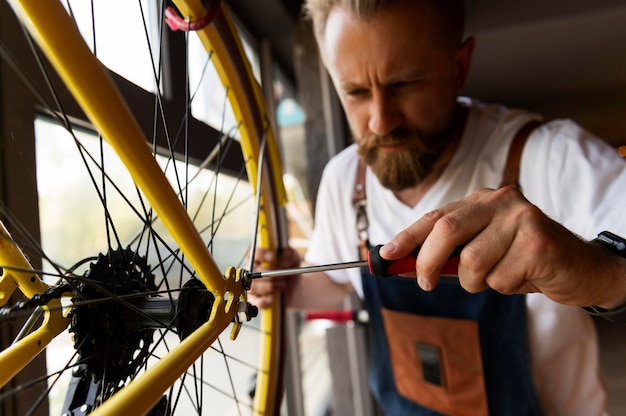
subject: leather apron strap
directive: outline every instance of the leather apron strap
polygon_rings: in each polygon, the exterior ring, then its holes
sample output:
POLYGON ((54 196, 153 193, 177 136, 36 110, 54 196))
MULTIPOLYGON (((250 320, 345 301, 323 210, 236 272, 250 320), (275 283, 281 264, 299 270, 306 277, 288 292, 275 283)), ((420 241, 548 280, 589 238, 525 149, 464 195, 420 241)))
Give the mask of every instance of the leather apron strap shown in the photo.
POLYGON ((365 187, 366 171, 366 166, 362 159, 359 157, 356 177, 353 190, 352 201, 356 214, 356 227, 359 239, 358 247, 361 261, 367 259, 370 246, 369 243, 368 233, 369 223, 366 210, 366 191, 365 187))
POLYGON ((522 153, 526 142, 531 134, 542 122, 535 120, 531 120, 522 126, 517 132, 510 145, 506 164, 503 173, 502 181, 499 187, 508 186, 514 186, 520 189, 519 178, 521 159, 522 153))

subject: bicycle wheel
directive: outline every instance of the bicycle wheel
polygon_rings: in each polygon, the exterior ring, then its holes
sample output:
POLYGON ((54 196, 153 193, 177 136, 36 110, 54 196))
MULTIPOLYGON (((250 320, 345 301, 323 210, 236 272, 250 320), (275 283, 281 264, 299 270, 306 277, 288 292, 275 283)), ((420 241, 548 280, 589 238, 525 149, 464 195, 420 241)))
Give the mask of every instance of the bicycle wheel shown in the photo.
MULTIPOLYGON (((62 5, 54 1, 15 1, 10 3, 65 84, 64 88, 33 47, 41 74, 32 74, 24 68, 23 50, 2 52, 38 100, 37 171, 43 240, 29 233, 19 214, 2 205, 0 215, 14 237, 0 229, 0 295, 2 333, 12 333, 0 356, 2 389, 0 405, 18 414, 82 414, 94 411, 109 414, 275 414, 280 404, 282 361, 282 300, 249 323, 245 322, 255 309, 247 308, 245 278, 239 267, 248 267, 246 254, 257 244, 278 250, 285 233, 280 205, 284 202, 279 157, 260 93, 233 25, 223 5, 205 7, 200 0, 176 2, 189 23, 209 14, 213 22, 197 31, 197 39, 207 49, 206 60, 224 84, 223 101, 229 101, 232 118, 224 108, 218 128, 210 128, 192 117, 193 99, 205 71, 193 85, 190 77, 183 74, 183 109, 171 110, 166 76, 172 65, 163 70, 152 67, 154 92, 148 92, 107 71, 98 60, 99 31, 80 37, 77 18, 79 2, 62 5), (21 368, 47 346, 48 359, 44 371, 21 368), (65 203, 56 219, 45 222, 50 194, 65 203), (130 115, 118 92, 119 87, 138 108, 130 115), (91 185, 91 192, 78 186, 81 180, 91 185), (60 134, 50 124, 62 126, 66 133, 60 134), (154 122, 141 122, 154 113, 154 122), (69 254, 57 249, 70 247, 69 254), (83 218, 78 213, 95 214, 83 218)), ((149 46, 152 62, 166 62, 158 44, 162 39, 174 56, 173 41, 188 51, 196 35, 166 34, 159 23, 156 38, 149 46)), ((148 2, 137 2, 142 23, 149 28, 144 8, 148 2)), ((188 54, 183 54, 176 68, 187 68, 188 54)), ((157 22, 163 22, 164 6, 159 6, 157 22)), ((92 1, 90 13, 97 9, 92 1)))

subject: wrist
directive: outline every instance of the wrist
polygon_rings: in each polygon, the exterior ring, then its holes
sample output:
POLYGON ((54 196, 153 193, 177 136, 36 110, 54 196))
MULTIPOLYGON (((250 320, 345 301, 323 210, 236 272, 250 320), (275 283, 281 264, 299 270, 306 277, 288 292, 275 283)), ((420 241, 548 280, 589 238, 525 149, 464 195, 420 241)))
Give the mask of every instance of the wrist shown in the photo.
POLYGON ((598 284, 601 286, 605 286, 602 291, 600 299, 595 306, 585 308, 589 313, 600 316, 610 320, 626 323, 626 239, 606 231, 602 231, 592 243, 601 247, 607 255, 607 262, 606 275, 603 277, 609 281, 607 285, 598 284))

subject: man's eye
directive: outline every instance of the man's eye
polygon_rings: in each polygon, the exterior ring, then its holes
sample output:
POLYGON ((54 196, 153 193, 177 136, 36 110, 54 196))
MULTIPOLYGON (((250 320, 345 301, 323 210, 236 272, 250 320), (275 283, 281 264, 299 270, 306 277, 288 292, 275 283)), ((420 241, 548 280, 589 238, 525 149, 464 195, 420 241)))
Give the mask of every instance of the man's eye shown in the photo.
POLYGON ((346 91, 346 95, 354 97, 362 96, 366 94, 366 90, 362 89, 356 89, 354 90, 350 90, 346 91))
POLYGON ((411 81, 398 81, 391 84, 391 86, 392 89, 400 89, 405 88, 413 84, 413 82, 411 81))

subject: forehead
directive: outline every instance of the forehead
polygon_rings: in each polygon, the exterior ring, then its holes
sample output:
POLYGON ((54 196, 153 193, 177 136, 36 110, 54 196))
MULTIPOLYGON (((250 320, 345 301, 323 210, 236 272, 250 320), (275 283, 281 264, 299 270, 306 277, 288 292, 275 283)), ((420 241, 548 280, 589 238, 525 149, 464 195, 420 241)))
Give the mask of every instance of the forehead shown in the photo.
POLYGON ((330 72, 349 73, 365 68, 388 71, 393 70, 403 71, 402 66, 417 66, 431 62, 434 55, 441 54, 440 42, 436 42, 438 34, 433 12, 420 1, 404 2, 386 8, 370 16, 360 17, 340 6, 335 6, 329 14, 324 35, 320 45, 322 56, 330 72))

